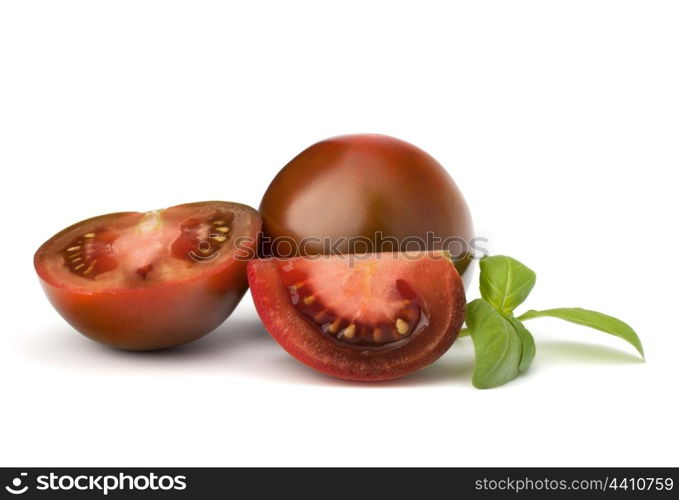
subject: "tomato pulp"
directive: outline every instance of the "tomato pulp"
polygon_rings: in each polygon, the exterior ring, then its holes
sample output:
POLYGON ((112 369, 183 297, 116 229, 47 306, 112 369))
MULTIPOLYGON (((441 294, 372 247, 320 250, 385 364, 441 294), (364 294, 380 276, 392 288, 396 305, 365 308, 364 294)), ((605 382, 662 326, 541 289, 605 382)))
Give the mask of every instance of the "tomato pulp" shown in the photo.
POLYGON ((246 264, 256 251, 261 220, 257 211, 245 205, 225 202, 199 202, 146 213, 130 212, 109 214, 88 219, 64 229, 41 246, 35 254, 34 264, 48 299, 65 320, 81 333, 97 341, 120 349, 149 350, 171 347, 191 341, 212 331, 228 317, 237 305, 247 289, 246 264))
POLYGON ((404 376, 432 363, 448 350, 456 338, 464 319, 465 295, 460 276, 451 262, 442 252, 410 253, 401 252, 353 256, 330 256, 256 259, 248 263, 248 277, 254 302, 265 327, 275 340, 296 359, 319 371, 339 378, 364 381, 383 380, 404 376))

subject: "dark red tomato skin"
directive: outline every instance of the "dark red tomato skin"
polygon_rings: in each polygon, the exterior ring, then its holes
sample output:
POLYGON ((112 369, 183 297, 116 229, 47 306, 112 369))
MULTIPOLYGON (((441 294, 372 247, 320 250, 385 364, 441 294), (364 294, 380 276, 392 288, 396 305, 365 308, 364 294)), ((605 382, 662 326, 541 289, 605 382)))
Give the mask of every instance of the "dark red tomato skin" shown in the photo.
MULTIPOLYGON (((155 350, 177 346, 197 339, 211 332, 227 319, 241 300, 248 287, 246 266, 248 261, 231 259, 213 267, 210 272, 177 282, 164 282, 143 288, 88 291, 71 289, 48 278, 41 264, 41 253, 49 241, 35 253, 34 264, 42 286, 50 302, 57 311, 71 326, 84 335, 96 341, 119 349, 136 351, 155 350)), ((241 204, 230 204, 250 213, 251 221, 249 232, 253 242, 250 254, 255 253, 262 220, 256 210, 241 204)), ((89 218, 66 229, 62 232, 77 230, 78 226, 88 223, 89 218)))
POLYGON ((64 319, 79 332, 96 341, 124 350, 157 350, 184 344, 210 333, 228 318, 240 301, 247 289, 246 262, 234 261, 212 276, 187 282, 114 293, 101 292, 93 294, 80 293, 56 286, 41 279, 42 286, 50 302, 64 319))
POLYGON ((414 267, 413 279, 420 290, 428 290, 425 301, 430 314, 428 330, 403 346, 392 350, 374 351, 367 353, 343 348, 323 337, 317 329, 297 313, 291 304, 287 289, 283 286, 275 258, 253 259, 248 264, 248 278, 251 292, 258 314, 268 332, 289 354, 302 363, 322 373, 341 379, 364 382, 381 381, 399 378, 415 372, 431 364, 447 352, 456 339, 463 323, 466 300, 463 284, 459 274, 450 262, 443 259, 432 260, 426 267, 414 267))
MULTIPOLYGON (((388 136, 373 134, 360 134, 335 137, 316 143, 299 154, 282 169, 269 186, 260 205, 263 222, 262 256, 289 256, 289 244, 271 245, 271 241, 294 241, 297 245, 295 255, 327 254, 322 245, 307 239, 311 237, 336 241, 341 238, 360 238, 368 244, 357 243, 356 252, 363 250, 370 252, 415 249, 407 238, 416 237, 426 242, 428 233, 441 239, 456 238, 468 243, 473 237, 472 219, 464 197, 444 168, 430 155, 409 143, 388 136), (394 237, 401 245, 395 249, 387 240, 394 237), (379 231, 382 235, 383 241, 375 237, 379 231)), ((455 243, 448 247, 456 259, 456 266, 467 282, 471 272, 467 272, 471 260, 468 248, 457 252, 455 243)), ((336 247, 340 253, 353 253, 347 243, 336 247)), ((441 244, 425 244, 427 250, 440 249, 441 244)))

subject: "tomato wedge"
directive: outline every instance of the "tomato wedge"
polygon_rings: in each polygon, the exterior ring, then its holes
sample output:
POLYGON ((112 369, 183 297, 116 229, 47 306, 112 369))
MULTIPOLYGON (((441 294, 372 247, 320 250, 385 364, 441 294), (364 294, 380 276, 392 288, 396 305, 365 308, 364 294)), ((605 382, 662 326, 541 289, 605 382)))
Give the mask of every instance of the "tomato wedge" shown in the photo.
POLYGON ((339 378, 364 381, 392 379, 406 375, 432 363, 448 350, 456 338, 464 319, 465 297, 463 284, 452 262, 440 250, 423 253, 379 253, 368 256, 327 256, 257 259, 248 263, 248 277, 254 302, 265 327, 275 340, 296 359, 319 371, 339 378))
POLYGON ((61 231, 41 246, 35 254, 34 265, 48 299, 65 320, 81 333, 95 340, 120 349, 149 350, 171 347, 191 341, 212 331, 228 317, 237 305, 247 289, 246 264, 256 253, 261 220, 257 211, 250 207, 235 203, 212 201, 186 204, 146 213, 135 212, 115 213, 84 220, 61 231))

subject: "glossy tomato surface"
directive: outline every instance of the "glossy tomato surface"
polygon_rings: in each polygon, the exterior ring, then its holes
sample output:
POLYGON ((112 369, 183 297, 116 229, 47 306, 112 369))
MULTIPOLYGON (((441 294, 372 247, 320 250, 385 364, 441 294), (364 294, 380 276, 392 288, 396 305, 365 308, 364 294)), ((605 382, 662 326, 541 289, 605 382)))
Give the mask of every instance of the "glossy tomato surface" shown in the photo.
POLYGON ((110 214, 87 219, 59 232, 40 247, 35 255, 34 264, 42 285, 51 303, 67 322, 80 332, 95 340, 120 349, 149 350, 171 347, 188 342, 209 333, 223 322, 238 304, 247 288, 246 264, 256 251, 261 222, 258 211, 244 205, 225 202, 204 202, 181 205, 147 213, 131 212, 110 214))
POLYGON ((264 256, 282 256, 429 249, 447 248, 454 257, 458 270, 464 274, 470 262, 469 242, 474 235, 470 212, 461 192, 443 167, 430 155, 409 143, 388 136, 366 134, 341 136, 322 141, 303 151, 286 165, 271 183, 262 200, 260 209, 263 219, 264 236, 262 250, 264 256))
POLYGON ((465 296, 461 279, 453 264, 438 251, 424 254, 385 253, 358 257, 337 256, 255 259, 248 264, 248 277, 254 302, 265 327, 275 340, 296 359, 320 372, 340 378, 361 381, 385 380, 404 376, 432 363, 448 350, 458 335, 464 318, 465 296))

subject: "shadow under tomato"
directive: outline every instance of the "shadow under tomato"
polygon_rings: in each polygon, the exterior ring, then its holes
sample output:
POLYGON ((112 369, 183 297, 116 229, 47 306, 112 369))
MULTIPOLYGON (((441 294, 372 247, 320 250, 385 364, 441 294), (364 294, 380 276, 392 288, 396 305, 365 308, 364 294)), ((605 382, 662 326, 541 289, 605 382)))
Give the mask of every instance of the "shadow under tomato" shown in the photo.
MULTIPOLYGON (((369 389, 447 386, 472 388, 471 381, 474 359, 472 342, 468 339, 459 339, 447 354, 432 365, 411 375, 396 380, 377 382, 358 382, 339 380, 312 370, 291 357, 270 337, 256 316, 231 318, 212 333, 192 343, 166 350, 146 352, 132 352, 117 350, 101 345, 82 336, 65 324, 61 324, 50 331, 43 330, 29 334, 21 347, 24 355, 56 369, 80 371, 88 375, 106 372, 156 376, 160 373, 167 374, 233 376, 265 380, 276 383, 369 389)), ((539 365, 588 363, 597 364, 634 364, 643 362, 636 353, 606 346, 568 341, 547 340, 538 342, 537 348, 536 365, 518 381, 528 378, 538 371, 539 365)))
POLYGON ((168 349, 153 351, 128 351, 115 349, 88 339, 67 325, 62 323, 50 330, 43 329, 28 335, 23 347, 27 356, 41 359, 50 364, 72 367, 99 367, 103 369, 122 364, 135 367, 150 365, 179 367, 183 365, 191 369, 197 366, 203 368, 228 362, 231 357, 243 358, 241 351, 260 347, 277 348, 275 343, 266 332, 257 318, 231 318, 211 333, 191 343, 168 349))
POLYGON ((118 351, 127 355, 134 355, 144 358, 176 358, 187 359, 217 356, 223 356, 227 353, 232 353, 237 350, 250 347, 254 345, 276 344, 266 331, 258 318, 233 318, 225 322, 212 332, 192 342, 172 348, 160 350, 136 352, 118 351))
POLYGON ((258 318, 254 317, 231 318, 212 333, 188 344, 165 350, 136 352, 119 350, 97 343, 81 335, 65 324, 60 324, 51 331, 41 330, 29 335, 23 347, 26 351, 25 355, 58 369, 75 370, 91 375, 111 371, 137 375, 167 373, 198 375, 205 374, 244 377, 298 385, 315 385, 364 389, 446 385, 469 386, 474 362, 471 342, 458 341, 450 351, 434 364, 411 375, 395 380, 376 382, 360 382, 340 380, 315 371, 299 362, 285 352, 268 334, 258 318))

